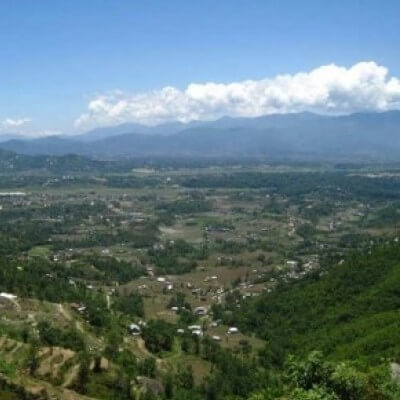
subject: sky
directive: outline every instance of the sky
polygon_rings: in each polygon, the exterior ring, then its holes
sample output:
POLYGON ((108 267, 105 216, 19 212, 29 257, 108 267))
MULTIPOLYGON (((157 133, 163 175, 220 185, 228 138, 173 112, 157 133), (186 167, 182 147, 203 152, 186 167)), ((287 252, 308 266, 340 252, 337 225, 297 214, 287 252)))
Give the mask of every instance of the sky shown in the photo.
POLYGON ((400 2, 396 0, 275 0, 144 0, 0 0, 0 134, 19 133, 33 136, 84 131, 99 126, 130 122, 154 124, 177 120, 214 119, 224 115, 248 116, 309 110, 324 113, 343 113, 368 110, 381 111, 400 107, 400 2))

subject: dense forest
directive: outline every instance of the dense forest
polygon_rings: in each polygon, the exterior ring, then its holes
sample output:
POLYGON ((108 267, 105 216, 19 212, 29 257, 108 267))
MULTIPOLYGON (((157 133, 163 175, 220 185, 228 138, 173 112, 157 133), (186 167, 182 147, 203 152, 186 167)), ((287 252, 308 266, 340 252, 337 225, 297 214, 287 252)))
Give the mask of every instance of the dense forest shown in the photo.
POLYGON ((400 276, 400 246, 396 243, 378 245, 371 250, 349 255, 345 263, 331 267, 327 273, 319 272, 299 282, 282 285, 272 294, 266 294, 252 302, 243 302, 240 311, 235 312, 230 318, 244 328, 255 332, 267 340, 268 345, 264 354, 265 361, 281 365, 289 353, 303 356, 313 349, 321 350, 329 359, 342 360, 347 358, 371 365, 378 364, 384 359, 397 361, 400 356, 399 316, 400 302, 399 298, 400 276))

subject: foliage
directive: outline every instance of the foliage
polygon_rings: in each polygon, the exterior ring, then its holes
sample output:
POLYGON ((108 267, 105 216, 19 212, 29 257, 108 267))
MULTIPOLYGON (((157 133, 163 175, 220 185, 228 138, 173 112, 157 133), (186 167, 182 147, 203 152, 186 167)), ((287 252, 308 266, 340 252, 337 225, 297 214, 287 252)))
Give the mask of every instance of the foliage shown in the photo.
POLYGON ((126 296, 119 296, 115 298, 113 305, 114 308, 124 314, 132 316, 144 317, 144 308, 143 299, 141 295, 137 293, 133 292, 126 296))
POLYGON ((38 325, 39 336, 41 343, 45 346, 55 346, 68 348, 77 351, 81 351, 85 349, 85 343, 81 335, 77 330, 72 328, 62 329, 52 326, 46 321, 41 321, 38 325))
POLYGON ((174 336, 176 331, 175 326, 163 320, 157 320, 151 320, 143 330, 142 336, 145 342, 147 348, 153 353, 159 353, 162 351, 169 351, 172 349, 173 341, 174 336))
POLYGON ((303 355, 314 349, 322 350, 329 358, 340 360, 347 359, 363 360, 372 365, 381 363, 382 356, 397 360, 400 354, 400 340, 398 312, 400 305, 399 289, 400 285, 400 246, 396 243, 377 245, 372 251, 367 249, 350 255, 344 264, 334 266, 325 274, 316 273, 301 281, 279 286, 274 292, 264 294, 255 300, 243 303, 241 309, 232 316, 233 321, 244 329, 257 332, 259 336, 265 338, 268 343, 262 355, 266 364, 282 362, 288 352, 292 352, 303 355))

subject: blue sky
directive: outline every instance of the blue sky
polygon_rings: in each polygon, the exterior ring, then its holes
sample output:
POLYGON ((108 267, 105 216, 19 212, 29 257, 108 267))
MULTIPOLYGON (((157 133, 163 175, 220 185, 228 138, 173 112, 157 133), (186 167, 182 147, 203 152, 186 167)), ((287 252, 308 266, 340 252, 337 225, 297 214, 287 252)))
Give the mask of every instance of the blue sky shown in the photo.
MULTIPOLYGON (((251 79, 257 81, 283 74, 293 75, 333 63, 338 66, 349 68, 363 61, 371 61, 388 69, 388 77, 400 77, 400 2, 396 0, 339 0, 335 1, 297 0, 222 0, 218 1, 144 0, 0 0, 0 120, 8 130, 24 129, 29 133, 83 130, 96 125, 134 120, 151 123, 165 120, 216 117, 221 113, 241 113, 215 104, 214 91, 211 95, 214 106, 202 113, 193 105, 184 110, 171 110, 163 93, 149 99, 150 94, 171 85, 178 92, 172 94, 172 101, 188 102, 181 95, 191 83, 213 82, 227 84, 251 79), (151 112, 142 118, 143 110, 137 111, 138 93, 145 94, 145 104, 149 107, 163 95, 162 106, 168 108, 155 116, 151 112), (130 105, 120 114, 113 107, 121 108, 126 102, 130 105), (84 123, 77 125, 76 120, 85 113, 84 123), (88 106, 99 99, 104 103, 96 102, 88 115, 88 106)), ((265 108, 250 109, 249 114, 260 112, 265 108)), ((206 101, 195 96, 197 103, 206 101)), ((209 99, 209 91, 204 96, 209 99)))

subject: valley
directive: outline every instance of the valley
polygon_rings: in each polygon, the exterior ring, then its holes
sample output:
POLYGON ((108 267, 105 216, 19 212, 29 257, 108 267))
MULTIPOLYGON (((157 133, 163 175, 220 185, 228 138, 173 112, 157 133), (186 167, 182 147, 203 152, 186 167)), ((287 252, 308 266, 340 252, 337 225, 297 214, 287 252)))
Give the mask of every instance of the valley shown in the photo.
MULTIPOLYGON (((378 309, 372 315, 350 301, 340 312, 329 307, 347 278, 336 273, 372 251, 392 264, 389 254, 398 252, 398 225, 400 221, 400 183, 398 166, 305 164, 254 164, 196 167, 138 166, 80 159, 76 162, 89 165, 86 174, 67 170, 56 173, 46 159, 26 158, 18 174, 9 174, 5 167, 0 194, 0 333, 1 386, 9 398, 108 399, 137 399, 171 395, 215 399, 237 396, 243 398, 272 385, 271 374, 279 374, 289 354, 305 357, 313 350, 321 350, 328 360, 349 361, 348 356, 355 357, 373 369, 397 361, 398 349, 395 333, 397 306, 370 297, 370 307, 378 309), (307 332, 304 323, 324 314, 327 319, 322 325, 327 329, 335 318, 341 321, 333 335, 344 335, 339 326, 348 324, 355 337, 361 337, 363 329, 373 330, 365 340, 375 346, 382 324, 392 327, 384 332, 386 346, 377 353, 357 342, 337 343, 321 339, 325 329, 315 320, 321 331, 307 332), (321 285, 319 297, 306 303, 314 285, 321 285), (336 289, 324 288, 323 279, 337 279, 336 289), (387 253, 379 253, 380 246, 394 247, 387 253), (45 165, 32 170, 32 162, 45 165), (290 302, 297 297, 297 305, 290 302)), ((360 273, 360 290, 380 290, 373 270, 360 273)))

